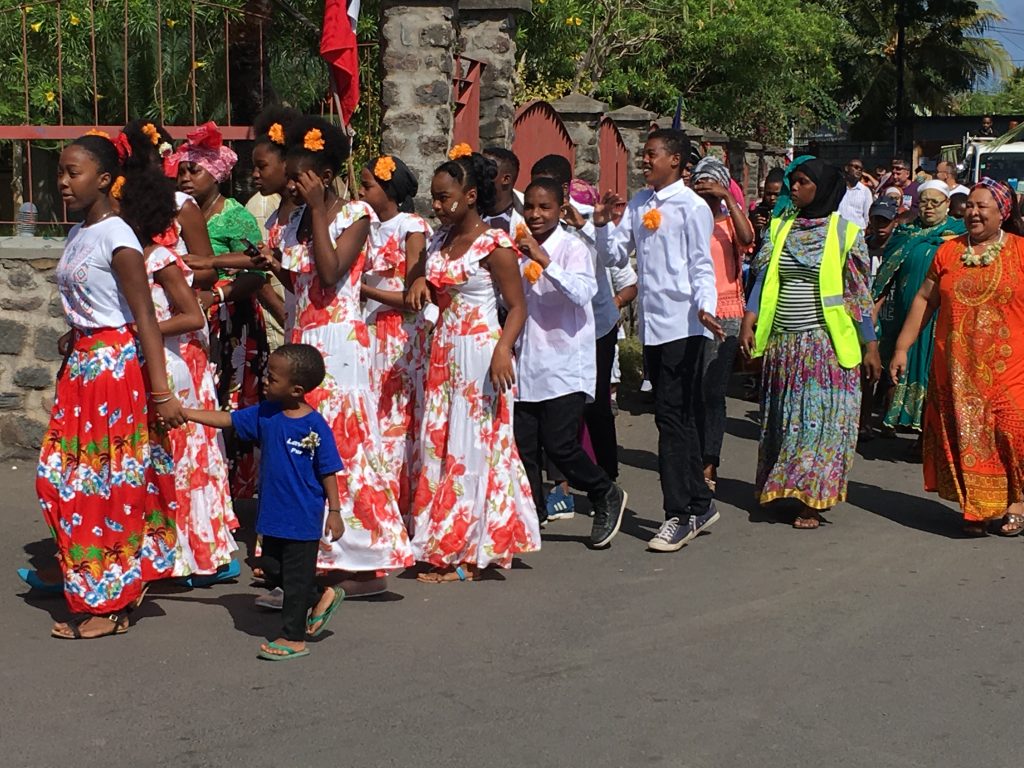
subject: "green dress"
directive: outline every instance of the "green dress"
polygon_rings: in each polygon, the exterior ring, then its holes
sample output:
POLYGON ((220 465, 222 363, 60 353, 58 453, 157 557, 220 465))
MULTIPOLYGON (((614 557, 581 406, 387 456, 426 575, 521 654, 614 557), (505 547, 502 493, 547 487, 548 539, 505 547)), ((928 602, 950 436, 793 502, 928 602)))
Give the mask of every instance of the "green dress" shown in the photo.
MULTIPOLYGON (((943 242, 966 231, 962 220, 947 217, 944 221, 931 227, 923 227, 918 220, 911 224, 899 226, 888 241, 872 290, 874 300, 887 299, 878 319, 881 327, 879 349, 884 368, 888 367, 894 352, 896 343, 912 303, 932 264, 936 251, 943 242)), ((934 345, 934 316, 922 330, 917 342, 909 349, 907 369, 902 380, 894 385, 892 400, 883 420, 886 427, 910 427, 920 433, 934 345)))

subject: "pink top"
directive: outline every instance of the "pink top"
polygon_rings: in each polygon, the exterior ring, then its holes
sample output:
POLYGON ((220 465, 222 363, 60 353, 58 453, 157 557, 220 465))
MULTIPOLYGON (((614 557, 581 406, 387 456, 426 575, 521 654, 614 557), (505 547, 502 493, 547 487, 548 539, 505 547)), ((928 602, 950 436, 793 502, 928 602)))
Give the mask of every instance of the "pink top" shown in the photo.
POLYGON ((716 313, 717 318, 742 318, 745 307, 742 285, 742 254, 735 244, 735 234, 731 218, 727 217, 715 222, 711 243, 711 253, 714 264, 718 299, 716 313))

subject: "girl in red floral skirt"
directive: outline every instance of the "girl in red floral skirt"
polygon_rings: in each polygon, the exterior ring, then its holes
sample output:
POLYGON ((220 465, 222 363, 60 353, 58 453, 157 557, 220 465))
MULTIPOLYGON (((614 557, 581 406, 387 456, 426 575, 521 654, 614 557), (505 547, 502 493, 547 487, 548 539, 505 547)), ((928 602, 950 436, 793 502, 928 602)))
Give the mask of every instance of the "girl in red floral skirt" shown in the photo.
POLYGON ((72 229, 57 269, 57 283, 70 332, 60 339, 66 357, 58 377, 55 401, 37 472, 37 489, 44 515, 56 539, 68 606, 77 618, 53 625, 52 636, 67 639, 92 638, 123 633, 128 629, 127 610, 141 599, 145 581, 170 575, 174 557, 174 517, 158 506, 159 488, 173 482, 171 458, 151 441, 148 420, 157 415, 171 428, 185 423, 180 403, 168 387, 163 345, 157 324, 140 243, 131 228, 113 212, 111 193, 120 171, 117 147, 108 137, 89 134, 68 145, 59 156, 58 185, 67 208, 84 213, 84 221, 72 229), (144 380, 139 358, 139 346, 147 361, 148 382, 144 380))

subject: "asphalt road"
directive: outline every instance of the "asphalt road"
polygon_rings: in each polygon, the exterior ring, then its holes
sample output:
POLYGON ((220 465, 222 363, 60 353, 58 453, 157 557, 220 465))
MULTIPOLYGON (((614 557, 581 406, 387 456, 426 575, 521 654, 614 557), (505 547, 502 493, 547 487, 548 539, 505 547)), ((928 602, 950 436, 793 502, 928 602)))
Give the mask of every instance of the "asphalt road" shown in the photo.
POLYGON ((590 523, 582 517, 548 526, 543 550, 496 579, 470 584, 427 585, 394 577, 386 599, 346 603, 309 658, 279 665, 256 660, 257 643, 277 629, 277 615, 254 609, 248 580, 190 592, 169 589, 151 598, 128 634, 88 643, 49 639, 51 616, 63 619, 63 600, 28 595, 14 572, 49 546, 33 492, 33 466, 3 464, 1 609, 4 620, 0 645, 0 767, 119 766, 339 768, 512 766, 724 768, 1019 766, 1024 650, 1020 592, 1024 542, 1012 539, 965 540, 949 507, 920 493, 920 467, 898 461, 908 441, 873 441, 855 466, 849 502, 833 511, 819 531, 796 531, 751 504, 757 433, 747 403, 732 400, 719 493, 722 522, 678 553, 656 556, 643 548, 662 518, 655 463, 656 433, 649 414, 620 414, 624 485, 630 493, 628 522, 609 550, 593 553, 582 544, 590 523))

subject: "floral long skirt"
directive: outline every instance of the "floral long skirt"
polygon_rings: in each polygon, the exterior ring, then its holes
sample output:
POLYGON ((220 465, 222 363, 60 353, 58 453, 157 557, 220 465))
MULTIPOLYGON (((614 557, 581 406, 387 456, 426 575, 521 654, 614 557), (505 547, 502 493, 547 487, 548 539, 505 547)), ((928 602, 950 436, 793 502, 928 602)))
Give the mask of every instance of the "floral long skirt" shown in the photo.
POLYGON ((55 399, 38 466, 36 488, 45 519, 56 540, 68 606, 72 612, 102 615, 119 611, 138 598, 145 582, 169 577, 173 574, 176 540, 173 466, 166 440, 151 430, 147 422, 147 392, 133 335, 125 327, 76 333, 72 350, 58 377, 55 399))
MULTIPOLYGON (((220 430, 189 422, 168 434, 175 466, 175 482, 178 506, 176 521, 178 531, 177 552, 174 575, 211 574, 230 562, 237 545, 231 532, 240 526, 234 513, 229 488, 224 443, 220 430)), ((167 367, 172 386, 183 407, 210 410, 218 408, 213 374, 206 347, 201 339, 190 334, 185 337, 176 337, 166 340, 167 367)))
POLYGON ((784 498, 796 499, 812 509, 823 510, 831 508, 846 498, 848 476, 855 456, 861 393, 859 368, 846 369, 839 365, 828 333, 824 328, 799 333, 773 334, 765 352, 762 376, 761 429, 755 492, 761 504, 784 498))

